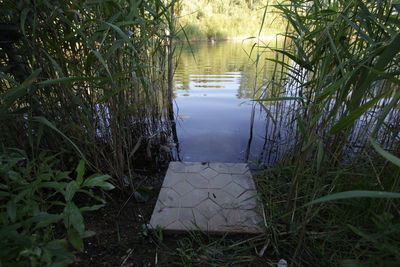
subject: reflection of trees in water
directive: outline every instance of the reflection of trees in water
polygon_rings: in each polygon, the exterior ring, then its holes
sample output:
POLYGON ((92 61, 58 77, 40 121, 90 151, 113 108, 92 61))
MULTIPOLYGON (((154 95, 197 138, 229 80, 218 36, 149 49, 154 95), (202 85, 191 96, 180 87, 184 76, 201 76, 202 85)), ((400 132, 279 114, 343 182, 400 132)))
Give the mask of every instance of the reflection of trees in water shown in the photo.
POLYGON ((275 53, 270 50, 265 49, 257 51, 253 46, 254 42, 249 41, 245 42, 217 42, 216 44, 204 43, 193 43, 190 45, 182 45, 181 50, 177 57, 177 66, 175 78, 175 89, 190 89, 189 84, 193 75, 220 75, 223 79, 225 74, 227 79, 231 78, 229 73, 240 74, 240 85, 237 94, 239 98, 253 98, 254 91, 257 92, 256 96, 261 96, 261 88, 266 86, 268 82, 273 77, 274 63, 271 61, 266 61, 267 58, 275 58, 275 53), (258 56, 258 61, 260 64, 255 63, 258 56))

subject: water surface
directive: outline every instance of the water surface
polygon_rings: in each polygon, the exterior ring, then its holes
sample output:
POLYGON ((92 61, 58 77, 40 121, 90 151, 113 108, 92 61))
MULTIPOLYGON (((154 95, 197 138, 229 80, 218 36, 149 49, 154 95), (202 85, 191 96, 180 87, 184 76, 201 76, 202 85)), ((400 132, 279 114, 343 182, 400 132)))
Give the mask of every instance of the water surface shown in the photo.
POLYGON ((179 159, 186 161, 244 162, 257 160, 263 157, 266 143, 266 130, 268 126, 266 114, 253 99, 258 98, 273 75, 274 63, 265 64, 265 57, 272 57, 273 53, 264 53, 262 57, 257 57, 257 48, 253 46, 254 42, 218 42, 213 44, 204 42, 205 43, 192 43, 190 47, 186 45, 182 47, 181 53, 177 57, 174 85, 174 108, 177 119, 177 134, 179 143, 178 152, 179 159))

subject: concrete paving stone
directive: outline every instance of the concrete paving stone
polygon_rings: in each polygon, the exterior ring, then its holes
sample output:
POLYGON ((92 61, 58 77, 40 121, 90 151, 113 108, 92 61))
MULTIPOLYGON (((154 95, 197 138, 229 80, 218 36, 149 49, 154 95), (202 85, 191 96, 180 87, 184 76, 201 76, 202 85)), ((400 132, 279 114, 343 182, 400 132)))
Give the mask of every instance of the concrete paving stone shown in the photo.
POLYGON ((208 198, 208 190, 206 189, 194 189, 194 190, 190 192, 190 194, 185 195, 181 197, 180 202, 181 207, 184 207, 191 208, 196 206, 206 199, 208 198))
POLYGON ((193 187, 198 188, 202 188, 206 189, 209 188, 209 180, 207 179, 203 176, 197 173, 195 173, 187 177, 187 182, 191 184, 193 187))
POLYGON ((164 190, 161 190, 159 195, 158 198, 158 199, 164 206, 169 207, 180 207, 180 203, 181 197, 174 189, 170 188, 164 188, 164 190))
POLYGON ((224 228, 228 223, 228 222, 227 218, 223 216, 219 213, 218 213, 213 216, 213 217, 209 219, 208 224, 208 228, 209 232, 211 230, 217 231, 216 230, 224 228))
POLYGON ((219 173, 231 174, 229 173, 231 173, 230 169, 232 165, 230 166, 226 165, 228 164, 222 163, 211 163, 213 162, 209 163, 209 167, 219 173))
POLYGON ((168 170, 170 170, 176 173, 185 172, 186 172, 186 164, 183 162, 170 162, 168 170))
POLYGON ((181 208, 179 212, 179 221, 188 229, 194 230, 199 229, 207 229, 208 225, 208 219, 201 214, 198 210, 191 208, 181 208))
POLYGON ((179 212, 179 208, 165 208, 160 211, 154 212, 153 213, 153 214, 150 221, 150 225, 154 228, 158 226, 165 227, 174 222, 178 220, 179 212))
POLYGON ((178 221, 173 222, 170 224, 164 227, 165 229, 173 231, 178 231, 189 230, 191 229, 186 229, 188 228, 184 225, 183 225, 181 221, 177 220, 178 221))
POLYGON ((176 192, 181 196, 183 196, 192 191, 195 189, 189 182, 185 181, 181 181, 176 184, 175 183, 174 187, 173 187, 176 192))
POLYGON ((232 175, 223 173, 221 173, 214 177, 209 180, 209 188, 215 188, 219 189, 224 187, 230 183, 231 181, 232 183, 232 175))
POLYGON ((179 182, 184 181, 185 181, 188 176, 188 174, 186 173, 177 173, 173 171, 169 170, 168 170, 164 179, 162 186, 163 188, 168 187, 172 187, 179 182))
POLYGON ((234 209, 230 210, 225 210, 222 212, 222 216, 226 218, 229 223, 229 228, 232 230, 239 231, 243 231, 250 230, 254 232, 255 231, 259 232, 263 230, 261 226, 258 224, 262 222, 262 217, 254 211, 252 210, 247 210, 234 209))
POLYGON ((210 189, 209 194, 209 198, 218 205, 222 208, 233 208, 237 206, 239 205, 234 206, 236 203, 237 205, 237 200, 230 194, 224 191, 216 189, 210 189))
POLYGON ((150 227, 155 227, 160 226, 167 230, 179 231, 196 230, 201 230, 213 232, 261 233, 266 230, 261 226, 263 219, 256 211, 258 202, 256 197, 257 193, 255 185, 251 174, 246 164, 242 163, 212 163, 190 162, 171 162, 168 169, 157 201, 150 222, 150 227))
POLYGON ((159 199, 158 199, 155 206, 154 211, 155 212, 161 212, 163 208, 164 209, 166 206, 164 204, 163 205, 159 199))
POLYGON ((243 174, 249 170, 247 164, 245 163, 238 163, 230 167, 230 173, 233 174, 243 174))
POLYGON ((231 167, 237 164, 238 163, 224 163, 225 166, 231 167))
POLYGON ((247 210, 248 213, 247 218, 245 223, 248 225, 257 225, 257 226, 263 222, 263 217, 254 210, 247 210))
POLYGON ((230 194, 235 198, 239 197, 242 193, 246 191, 246 189, 245 189, 236 183, 232 181, 232 182, 225 186, 222 190, 230 194))
POLYGON ((210 179, 216 176, 217 174, 218 176, 218 172, 217 172, 210 168, 207 168, 205 169, 200 172, 199 173, 204 177, 208 179, 210 179))
POLYGON ((233 174, 232 177, 233 181, 241 186, 245 189, 250 189, 255 190, 256 188, 255 184, 253 180, 250 172, 246 172, 245 174, 239 174, 241 175, 235 174, 233 174))
POLYGON ((237 198, 239 204, 239 208, 244 209, 255 209, 257 206, 257 191, 255 190, 247 190, 237 198))
POLYGON ((195 209, 199 211, 202 215, 208 219, 212 218, 215 214, 221 212, 222 210, 222 208, 210 199, 207 199, 205 200, 195 207, 195 209))
POLYGON ((207 168, 208 168, 208 163, 196 162, 192 162, 194 163, 184 163, 186 164, 186 168, 185 169, 187 173, 197 173, 207 168))

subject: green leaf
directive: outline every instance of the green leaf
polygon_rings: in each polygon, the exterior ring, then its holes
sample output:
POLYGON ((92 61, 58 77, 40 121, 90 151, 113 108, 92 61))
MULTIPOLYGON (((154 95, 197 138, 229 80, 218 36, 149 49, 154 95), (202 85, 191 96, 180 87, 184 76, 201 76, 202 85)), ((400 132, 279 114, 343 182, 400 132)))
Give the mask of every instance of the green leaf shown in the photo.
POLYGON ((63 192, 67 185, 67 183, 63 182, 44 182, 39 184, 39 188, 51 188, 56 190, 60 192, 63 192))
POLYGON ((16 203, 14 199, 10 200, 9 200, 6 205, 7 214, 13 224, 16 220, 16 203))
POLYGON ((20 24, 21 30, 23 35, 26 35, 25 28, 25 24, 28 13, 31 11, 31 8, 26 8, 22 10, 20 17, 21 19, 20 24))
POLYGON ((84 181, 83 185, 81 186, 92 187, 100 187, 103 189, 110 190, 115 188, 113 185, 107 182, 106 181, 112 177, 108 175, 100 175, 102 176, 98 176, 90 177, 84 181))
POLYGON ((324 154, 324 147, 322 141, 319 140, 318 142, 317 159, 317 172, 319 172, 321 168, 323 162, 324 154))
POLYGON ((40 73, 42 69, 37 69, 39 70, 34 71, 23 83, 16 87, 8 90, 4 93, 0 95, 0 99, 4 100, 3 104, 1 104, 1 108, 5 110, 12 106, 17 99, 27 94, 29 86, 33 84, 40 73))
POLYGON ((56 126, 45 118, 40 116, 36 116, 38 117, 34 117, 33 120, 43 124, 47 126, 52 129, 58 133, 65 139, 69 142, 82 158, 85 159, 85 157, 83 153, 72 140, 71 140, 59 130, 56 127, 56 126))
POLYGON ((84 221, 81 213, 78 207, 72 202, 68 202, 65 208, 64 209, 64 223, 67 229, 71 229, 71 225, 78 233, 84 233, 85 226, 84 225, 84 221))
POLYGON ((344 199, 359 198, 387 198, 396 199, 400 198, 400 193, 389 192, 379 191, 371 191, 355 190, 353 191, 349 191, 337 193, 325 196, 312 201, 304 205, 304 206, 308 206, 312 205, 329 201, 344 199))
MULTIPOLYGON (((43 248, 46 250, 50 252, 52 256, 55 256, 61 259, 68 260, 69 264, 73 263, 73 261, 71 262, 74 256, 68 249, 68 245, 67 240, 63 239, 55 239, 57 240, 53 240, 46 244, 47 245, 43 248)), ((54 264, 49 266, 58 266, 53 263, 54 264)), ((58 260, 57 262, 63 262, 58 260)), ((66 265, 60 265, 63 266, 68 266, 66 265)))
POLYGON ((93 231, 85 231, 83 235, 82 234, 82 238, 86 238, 94 236, 96 233, 93 231))
POLYGON ((81 212, 90 211, 94 211, 99 209, 105 206, 103 205, 105 204, 101 204, 97 205, 93 205, 91 206, 81 207, 80 210, 81 212))
POLYGON ((53 79, 40 82, 37 83, 37 84, 42 86, 55 84, 60 83, 66 83, 79 82, 86 81, 84 82, 91 81, 96 81, 107 80, 110 78, 98 77, 63 77, 61 78, 53 79))
POLYGON ((16 230, 22 226, 22 224, 20 223, 15 223, 15 224, 4 226, 3 225, 1 229, 0 227, 0 238, 4 238, 5 237, 10 236, 11 233, 16 231, 16 230))
POLYGON ((376 151, 383 157, 397 166, 400 167, 400 158, 397 157, 390 153, 386 151, 382 148, 371 138, 370 137, 370 142, 376 151))
POLYGON ((117 26, 111 23, 105 22, 104 23, 114 29, 121 38, 127 43, 129 47, 133 49, 135 52, 136 50, 134 46, 133 46, 132 42, 126 34, 117 26))
POLYGON ((331 127, 329 134, 334 134, 348 127, 353 124, 354 121, 356 120, 371 108, 385 95, 381 95, 379 96, 378 96, 361 106, 356 109, 348 115, 344 117, 341 118, 336 124, 331 127))
POLYGON ((76 181, 79 186, 82 184, 83 180, 83 176, 85 172, 85 162, 84 160, 80 160, 80 161, 76 169, 77 174, 76 181))
POLYGON ((271 98, 259 99, 255 99, 251 101, 261 101, 266 102, 275 101, 279 101, 296 100, 300 100, 302 101, 307 99, 300 97, 273 97, 271 98))
POLYGON ((339 264, 340 267, 364 267, 367 266, 360 261, 355 259, 354 259, 344 259, 340 261, 339 264))
POLYGON ((29 218, 28 223, 37 223, 35 227, 35 231, 37 229, 46 227, 61 220, 62 218, 62 216, 58 214, 50 214, 46 212, 41 212, 30 219, 29 218))
POLYGON ((273 51, 275 51, 287 56, 298 64, 302 67, 308 70, 313 71, 312 66, 309 62, 307 62, 303 59, 300 58, 296 55, 294 55, 286 51, 278 49, 273 49, 273 51))
POLYGON ((68 239, 74 248, 81 252, 83 251, 84 247, 83 241, 79 233, 73 229, 69 229, 71 230, 68 230, 68 239))
POLYGON ((110 78, 112 76, 108 66, 106 62, 102 56, 98 51, 94 50, 92 51, 94 54, 98 59, 102 65, 103 65, 107 72, 110 78))
POLYGON ((72 181, 67 184, 65 192, 65 200, 68 202, 72 200, 74 195, 79 189, 79 187, 75 181, 72 181))

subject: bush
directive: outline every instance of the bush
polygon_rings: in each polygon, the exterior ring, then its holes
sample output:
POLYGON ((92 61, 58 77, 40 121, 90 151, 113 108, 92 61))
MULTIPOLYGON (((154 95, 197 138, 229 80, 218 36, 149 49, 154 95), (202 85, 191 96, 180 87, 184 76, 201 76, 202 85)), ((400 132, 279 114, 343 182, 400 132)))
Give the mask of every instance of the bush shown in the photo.
POLYGON ((56 156, 49 156, 42 152, 37 159, 30 161, 25 152, 18 150, 0 153, 0 240, 0 266, 42 266, 46 265, 57 266, 64 266, 72 263, 74 258, 70 246, 79 251, 84 249, 83 238, 91 236, 95 232, 86 231, 82 214, 83 212, 96 210, 102 207, 105 202, 92 190, 100 188, 107 190, 114 189, 113 185, 107 182, 110 176, 96 174, 84 179, 85 165, 84 161, 80 161, 76 169, 75 179, 71 178, 71 173, 57 169, 58 161, 56 156), (78 194, 86 195, 102 204, 79 207, 74 200, 78 194))

